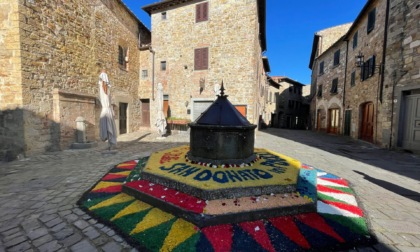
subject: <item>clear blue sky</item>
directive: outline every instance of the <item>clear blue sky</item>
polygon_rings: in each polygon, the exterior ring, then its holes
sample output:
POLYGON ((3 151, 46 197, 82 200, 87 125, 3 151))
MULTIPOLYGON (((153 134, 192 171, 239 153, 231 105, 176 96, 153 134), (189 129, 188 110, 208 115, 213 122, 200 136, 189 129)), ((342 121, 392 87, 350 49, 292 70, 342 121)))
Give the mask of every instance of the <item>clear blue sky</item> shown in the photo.
MULTIPOLYGON (((267 52, 264 54, 268 57, 271 69, 270 76, 285 76, 305 84, 310 84, 310 75, 312 71, 308 68, 314 33, 320 30, 334 26, 354 21, 357 16, 365 4, 367 0, 266 0, 267 4, 266 30, 267 38, 267 52)), ((150 18, 148 14, 141 9, 141 7, 152 3, 158 2, 158 0, 122 0, 150 30, 150 18)))

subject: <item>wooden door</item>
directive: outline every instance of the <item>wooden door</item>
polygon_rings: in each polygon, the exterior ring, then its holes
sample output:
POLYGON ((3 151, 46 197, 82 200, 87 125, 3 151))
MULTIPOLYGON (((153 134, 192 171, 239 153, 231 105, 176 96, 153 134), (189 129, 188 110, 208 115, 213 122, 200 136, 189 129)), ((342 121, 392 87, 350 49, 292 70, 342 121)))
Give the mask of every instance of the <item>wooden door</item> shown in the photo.
POLYGON ((128 104, 126 103, 119 103, 119 134, 126 134, 127 132, 127 112, 128 104))
POLYGON ((373 138, 374 118, 374 108, 373 103, 369 102, 364 105, 362 109, 362 115, 361 128, 360 139, 370 142, 373 142, 373 138))
POLYGON ((329 109, 328 112, 328 119, 329 117, 327 132, 329 133, 338 134, 339 120, 339 109, 329 109))
POLYGON ((142 117, 141 126, 146 127, 150 127, 150 100, 148 99, 143 99, 141 100, 142 112, 142 117))
POLYGON ((404 103, 402 120, 401 120, 403 128, 403 134, 402 147, 405 149, 415 151, 420 151, 420 95, 409 95, 405 97, 405 101, 404 103))

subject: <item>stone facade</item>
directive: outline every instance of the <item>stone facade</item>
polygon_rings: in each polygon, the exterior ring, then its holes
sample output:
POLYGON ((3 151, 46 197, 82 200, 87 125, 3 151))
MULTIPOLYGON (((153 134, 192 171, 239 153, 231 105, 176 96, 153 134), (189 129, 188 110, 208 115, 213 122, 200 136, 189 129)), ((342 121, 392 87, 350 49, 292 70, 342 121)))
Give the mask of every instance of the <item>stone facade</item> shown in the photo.
POLYGON ((314 47, 312 51, 310 66, 312 70, 311 108, 312 122, 314 129, 329 130, 330 116, 330 109, 334 109, 333 103, 337 103, 339 114, 339 122, 338 131, 333 133, 343 134, 374 143, 382 147, 407 149, 414 151, 420 151, 420 124, 416 124, 420 117, 420 85, 418 80, 420 76, 419 64, 420 38, 419 27, 413 20, 419 20, 420 6, 418 1, 388 0, 369 0, 356 19, 342 38, 337 40, 328 50, 318 53, 318 38, 314 37, 314 47), (333 54, 338 48, 343 54, 339 61, 345 63, 332 69, 329 63, 324 63, 324 74, 319 75, 320 62, 334 58, 333 54), (333 78, 338 78, 338 85, 337 94, 331 96, 328 92, 330 88, 325 84, 332 83, 333 78), (320 95, 317 90, 322 83, 324 91, 320 95), (356 64, 359 58, 362 64, 356 64))
MULTIPOLYGON (((336 26, 316 32, 314 36, 314 42, 309 66, 312 70, 311 81, 311 99, 310 119, 311 117, 310 128, 325 131, 329 131, 330 119, 328 115, 329 111, 335 113, 334 109, 342 109, 343 90, 344 82, 343 73, 346 63, 346 51, 347 49, 341 40, 352 24, 345 24, 336 26), (334 78, 338 78, 338 87, 336 92, 331 92, 332 82, 334 78), (334 65, 334 54, 340 49, 339 61, 339 65, 334 65), (324 68, 321 71, 320 67, 324 68)), ((336 131, 337 127, 333 127, 332 130, 336 131)))
POLYGON ((420 27, 418 21, 420 18, 420 2, 415 0, 391 0, 389 8, 389 21, 387 38, 385 76, 383 86, 382 98, 384 107, 383 110, 386 120, 381 121, 382 134, 381 135, 383 145, 395 148, 402 148, 420 153, 420 49, 420 27), (412 110, 405 110, 411 106, 412 110))
POLYGON ((64 1, 28 1, 18 0, 8 1, 0 0, 0 7, 0 100, 0 160, 6 154, 8 159, 13 158, 20 154, 29 155, 46 151, 69 148, 70 144, 75 141, 75 119, 79 116, 86 118, 88 142, 98 140, 98 127, 100 106, 98 102, 98 77, 102 68, 106 69, 112 85, 111 91, 117 122, 120 104, 128 104, 126 131, 130 132, 139 129, 141 120, 141 104, 138 98, 139 86, 140 52, 138 48, 138 37, 145 41, 150 41, 150 32, 143 25, 120 0, 64 1), (124 48, 124 63, 119 58, 119 47, 124 48))
POLYGON ((268 120, 269 118, 269 120, 267 124, 271 127, 279 127, 279 115, 278 111, 279 103, 279 92, 280 84, 272 79, 270 76, 268 80, 269 84, 267 100, 267 111, 269 114, 268 120))
POLYGON ((279 84, 276 114, 278 115, 277 120, 273 125, 280 128, 306 129, 308 125, 308 121, 309 105, 306 100, 303 96, 303 91, 304 85, 301 83, 284 76, 271 76, 272 79, 279 84))
POLYGON ((383 60, 383 53, 385 34, 385 23, 387 6, 386 1, 369 1, 351 28, 346 36, 348 47, 348 59, 347 63, 348 67, 346 72, 347 80, 346 84, 345 111, 348 115, 346 123, 348 129, 346 133, 353 137, 365 140, 380 145, 382 144, 382 121, 386 119, 386 115, 382 113, 382 104, 380 95, 383 60), (360 53, 364 54, 364 63, 370 58, 375 57, 375 66, 381 66, 380 70, 378 67, 373 70, 372 76, 363 79, 361 75, 363 71, 368 71, 367 67, 356 67, 356 56, 360 53), (375 10, 375 24, 372 30, 368 32, 368 17, 371 12, 375 10), (357 35, 357 46, 353 46, 353 38, 357 35), (367 112, 369 105, 373 113, 367 112), (352 73, 355 79, 351 84, 352 73), (367 123, 366 117, 369 118, 367 123))
MULTIPOLYGON (((215 98, 214 87, 223 83, 230 101, 235 105, 245 107, 247 119, 252 123, 257 124, 259 118, 265 115, 265 91, 268 86, 261 55, 265 47, 265 1, 257 0, 238 1, 234 0, 190 1, 180 1, 172 0, 143 7, 151 16, 152 30, 153 34, 150 57, 154 57, 154 87, 158 83, 162 83, 164 88, 169 110, 168 116, 190 120, 197 118, 200 113, 199 105, 209 106, 215 98), (195 49, 208 48, 208 68, 203 70, 195 70, 195 49), (203 3, 208 3, 208 20, 196 23, 196 6, 203 3), (162 70, 161 64, 166 64, 166 69, 162 70)), ((151 111, 157 110, 151 94, 145 93, 143 99, 151 99, 151 111)), ((151 121, 155 120, 151 112, 151 121)))

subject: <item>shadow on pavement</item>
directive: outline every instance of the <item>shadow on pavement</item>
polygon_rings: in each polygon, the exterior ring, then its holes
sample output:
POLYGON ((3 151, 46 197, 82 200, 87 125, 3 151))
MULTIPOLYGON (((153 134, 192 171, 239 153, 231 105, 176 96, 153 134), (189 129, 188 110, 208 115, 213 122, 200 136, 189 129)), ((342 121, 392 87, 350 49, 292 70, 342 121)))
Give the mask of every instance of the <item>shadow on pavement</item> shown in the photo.
POLYGON ((328 133, 304 130, 296 130, 272 128, 267 128, 269 129, 262 130, 262 132, 293 141, 326 151, 338 155, 342 156, 392 172, 420 181, 420 156, 408 153, 395 151, 386 149, 382 149, 370 143, 357 140, 347 136, 327 134, 328 133))
POLYGON ((409 190, 405 188, 386 181, 374 178, 364 173, 357 171, 353 170, 353 172, 364 176, 363 178, 368 181, 382 187, 382 188, 400 195, 404 197, 415 201, 420 202, 420 193, 419 193, 415 191, 409 190))

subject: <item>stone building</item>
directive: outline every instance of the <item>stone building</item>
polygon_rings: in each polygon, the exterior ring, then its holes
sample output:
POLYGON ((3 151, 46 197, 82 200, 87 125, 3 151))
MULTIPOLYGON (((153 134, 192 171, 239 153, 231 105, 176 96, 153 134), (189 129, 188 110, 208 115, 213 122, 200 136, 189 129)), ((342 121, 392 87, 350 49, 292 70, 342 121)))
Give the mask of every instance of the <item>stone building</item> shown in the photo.
MULTIPOLYGON (((82 116, 85 120, 87 141, 96 141, 98 137, 98 127, 100 106, 98 102, 98 76, 103 67, 108 74, 112 85, 111 91, 119 135, 140 129, 142 109, 138 94, 140 81, 139 70, 142 66, 139 48, 139 39, 147 44, 150 40, 150 32, 120 0, 58 1, 9 0, 11 1, 0 1, 0 159, 12 159, 20 154, 27 155, 68 148, 75 140, 76 117, 82 116)), ((149 55, 143 55, 147 61, 149 55)))
POLYGON ((352 23, 348 23, 323 30, 315 33, 309 67, 312 69, 311 88, 312 99, 311 108, 312 127, 311 128, 337 134, 342 132, 340 127, 343 110, 344 81, 347 50, 346 44, 342 42, 345 35, 352 23))
POLYGON ((271 79, 275 81, 279 85, 277 101, 277 108, 276 112, 277 116, 277 122, 273 123, 273 127, 285 128, 294 129, 306 129, 308 126, 309 104, 303 95, 303 89, 305 85, 299 82, 284 76, 272 76, 271 79))
POLYGON ((385 75, 382 81, 380 96, 383 106, 383 113, 386 119, 381 121, 381 126, 382 130, 381 139, 382 145, 386 147, 399 148, 414 151, 420 153, 420 27, 418 22, 420 19, 420 2, 417 0, 394 0, 389 2, 389 15, 387 25, 387 29, 385 55, 386 55, 384 69, 385 75))
MULTIPOLYGON (((210 1, 196 0, 168 0, 142 7, 151 17, 152 42, 147 47, 152 62, 154 79, 151 84, 153 91, 158 83, 163 83, 165 98, 165 112, 169 118, 169 123, 173 119, 181 119, 185 121, 194 121, 214 100, 222 81, 230 100, 251 123, 257 124, 260 118, 265 117, 264 104, 265 95, 268 84, 262 57, 262 53, 266 50, 265 27, 265 0, 238 1, 234 0, 214 0, 210 1)), ((156 109, 153 93, 143 93, 142 101, 150 102, 151 122, 155 120, 154 116, 156 109)))
POLYGON ((420 124, 416 124, 420 115, 419 80, 420 76, 419 67, 420 35, 418 25, 413 25, 413 20, 419 20, 419 1, 387 0, 369 0, 351 25, 336 41, 329 49, 322 51, 318 49, 319 39, 315 33, 310 64, 312 71, 311 109, 313 129, 323 130, 334 133, 348 135, 354 138, 374 143, 382 147, 395 148, 401 148, 413 151, 420 151, 420 124), (343 54, 339 59, 341 63, 337 66, 321 63, 327 60, 334 62, 337 49, 343 54), (330 88, 329 83, 334 84, 334 79, 338 79, 337 94, 331 94, 335 88, 330 88), (334 118, 338 118, 337 131, 330 129, 334 118), (330 113, 336 109, 338 113, 330 113), (332 107, 332 103, 339 103, 332 107))
POLYGON ((276 81, 274 80, 270 77, 268 77, 268 81, 269 85, 268 91, 267 102, 266 101, 267 107, 267 112, 268 110, 270 116, 267 125, 271 127, 275 127, 278 128, 279 126, 279 109, 278 111, 279 103, 279 98, 280 92, 279 94, 280 84, 276 81))

